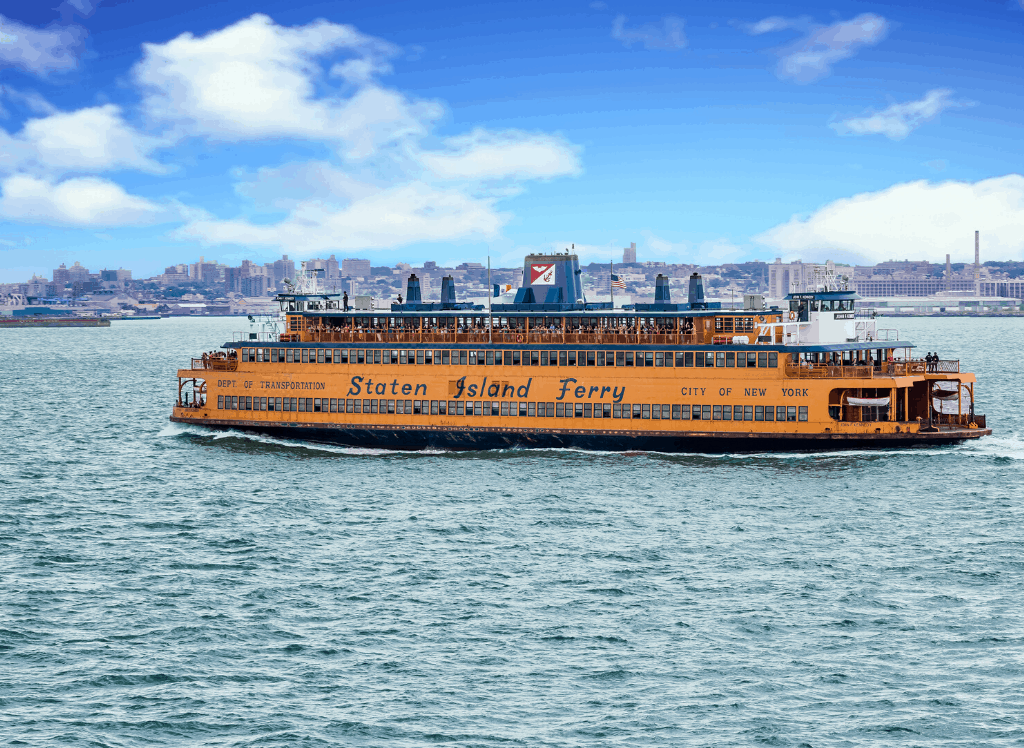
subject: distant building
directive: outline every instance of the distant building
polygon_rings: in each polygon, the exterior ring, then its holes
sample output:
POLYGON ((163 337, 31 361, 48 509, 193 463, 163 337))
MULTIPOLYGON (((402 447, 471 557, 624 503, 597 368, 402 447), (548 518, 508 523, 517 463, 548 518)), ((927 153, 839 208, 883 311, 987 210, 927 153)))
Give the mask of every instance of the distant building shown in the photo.
POLYGON ((90 280, 89 270, 76 261, 73 266, 67 269, 68 282, 72 283, 79 282, 85 283, 90 280))
POLYGON ((243 296, 251 297, 267 295, 267 277, 261 274, 259 275, 252 275, 241 278, 240 283, 240 291, 243 296))
POLYGON ((342 259, 341 272, 343 276, 369 278, 371 275, 371 261, 366 259, 349 258, 342 259))
POLYGON ((286 278, 290 280, 294 281, 296 276, 294 261, 289 260, 288 255, 282 255, 282 259, 273 263, 273 286, 279 289, 285 288, 283 282, 286 278))
POLYGON ((636 243, 632 242, 629 248, 623 248, 623 264, 632 264, 637 262, 636 255, 636 243))
POLYGON ((59 267, 53 270, 53 283, 62 288, 70 282, 70 273, 63 262, 59 267))
POLYGON ((201 256, 199 262, 190 265, 190 273, 192 280, 200 283, 209 284, 217 282, 221 279, 221 272, 217 264, 218 263, 208 262, 201 256))
MULTIPOLYGON (((116 270, 110 270, 104 269, 100 271, 100 280, 106 282, 123 282, 132 280, 132 271, 120 268, 116 270)), ((180 266, 185 268, 187 273, 187 266, 180 266)))

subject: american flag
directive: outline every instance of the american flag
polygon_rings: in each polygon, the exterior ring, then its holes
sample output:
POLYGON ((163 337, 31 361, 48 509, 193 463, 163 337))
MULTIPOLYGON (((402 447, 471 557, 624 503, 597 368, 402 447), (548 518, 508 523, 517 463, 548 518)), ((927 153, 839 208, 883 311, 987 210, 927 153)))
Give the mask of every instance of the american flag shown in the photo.
POLYGON ((617 289, 625 291, 625 285, 624 281, 619 278, 620 277, 612 273, 611 278, 611 287, 617 289))

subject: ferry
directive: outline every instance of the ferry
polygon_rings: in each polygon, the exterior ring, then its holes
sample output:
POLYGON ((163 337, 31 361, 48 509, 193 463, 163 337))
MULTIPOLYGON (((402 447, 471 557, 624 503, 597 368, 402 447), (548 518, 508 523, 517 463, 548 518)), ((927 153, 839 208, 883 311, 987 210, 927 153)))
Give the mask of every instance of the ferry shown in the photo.
POLYGON ((410 274, 405 300, 382 309, 363 296, 350 308, 347 295, 325 291, 317 273, 304 271, 277 299, 281 313, 261 330, 238 333, 218 350, 201 354, 177 372, 178 394, 170 418, 173 422, 359 447, 458 450, 525 448, 572 448, 619 451, 712 452, 878 448, 951 444, 992 434, 975 408, 975 378, 956 361, 914 354, 915 346, 854 307, 859 296, 833 274, 773 307, 756 298, 740 311, 706 300, 700 274, 690 276, 686 303, 672 302, 668 277, 658 276, 654 303, 615 307, 613 302, 586 302, 577 255, 569 252, 526 256, 522 284, 510 303, 471 304, 457 301, 453 277, 443 277, 440 302, 423 303, 419 278, 410 274))

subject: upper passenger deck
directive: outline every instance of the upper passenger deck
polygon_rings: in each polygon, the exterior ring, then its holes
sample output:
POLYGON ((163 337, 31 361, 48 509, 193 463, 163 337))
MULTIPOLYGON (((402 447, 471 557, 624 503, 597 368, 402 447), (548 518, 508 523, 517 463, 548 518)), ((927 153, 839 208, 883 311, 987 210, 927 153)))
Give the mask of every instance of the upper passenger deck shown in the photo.
POLYGON ((286 319, 286 330, 277 338, 283 343, 307 342, 349 344, 377 343, 445 345, 645 346, 700 346, 715 345, 800 347, 804 349, 837 351, 877 347, 910 348, 893 330, 877 330, 873 319, 858 318, 854 309, 857 294, 850 290, 821 288, 813 292, 789 294, 786 308, 723 310, 720 304, 706 301, 701 277, 695 272, 690 278, 687 303, 672 302, 667 277, 657 276, 655 302, 614 308, 610 303, 588 303, 583 294, 576 255, 529 255, 524 268, 523 283, 512 303, 483 305, 457 302, 452 277, 443 278, 440 302, 423 303, 417 276, 409 277, 406 299, 387 308, 352 308, 346 295, 319 292, 315 277, 308 277, 303 285, 277 297, 286 319))

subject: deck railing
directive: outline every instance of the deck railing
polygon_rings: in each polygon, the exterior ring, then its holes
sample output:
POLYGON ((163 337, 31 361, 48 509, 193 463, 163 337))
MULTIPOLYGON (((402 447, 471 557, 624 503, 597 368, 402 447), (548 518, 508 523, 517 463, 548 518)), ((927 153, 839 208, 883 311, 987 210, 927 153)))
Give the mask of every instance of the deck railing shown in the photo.
POLYGON ((225 358, 204 356, 203 358, 191 358, 191 368, 194 370, 235 371, 238 369, 238 358, 225 358))
POLYGON ((846 366, 806 363, 797 364, 786 363, 786 376, 797 378, 871 378, 875 376, 903 376, 933 373, 959 373, 959 360, 942 360, 929 364, 923 360, 896 361, 883 362, 880 367, 861 365, 846 366))
POLYGON ((870 366, 840 366, 820 364, 797 364, 787 363, 785 370, 788 377, 799 378, 871 378, 874 374, 874 368, 870 366))
MULTIPOLYGON (((321 330, 311 329, 306 331, 305 336, 310 343, 352 343, 435 344, 524 345, 687 345, 710 344, 710 339, 698 334, 642 332, 563 332, 559 330, 533 330, 529 332, 512 330, 495 330, 489 334, 486 330, 459 331, 453 330, 432 330, 428 331, 408 330, 401 331, 387 330, 321 330)), ((299 342, 301 337, 297 334, 280 334, 280 342, 299 342)))

